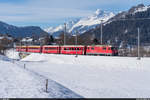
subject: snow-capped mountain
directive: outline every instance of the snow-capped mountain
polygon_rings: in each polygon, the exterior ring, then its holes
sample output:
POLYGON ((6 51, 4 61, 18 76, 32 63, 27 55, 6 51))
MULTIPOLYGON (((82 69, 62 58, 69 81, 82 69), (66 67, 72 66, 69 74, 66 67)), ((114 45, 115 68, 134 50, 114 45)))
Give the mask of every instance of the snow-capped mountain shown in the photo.
POLYGON ((130 14, 134 14, 139 12, 143 12, 148 10, 149 7, 150 9, 150 6, 144 6, 143 4, 139 4, 139 5, 132 7, 129 11, 130 14))
POLYGON ((138 13, 145 14, 143 13, 149 12, 150 6, 150 5, 148 6, 143 5, 145 4, 139 4, 139 5, 131 7, 128 11, 121 11, 113 17, 108 20, 105 24, 108 24, 115 20, 132 18, 132 16, 134 16, 136 17, 133 18, 143 18, 146 17, 144 18, 149 17, 149 14, 147 14, 143 16, 144 15, 140 16, 139 16, 138 13), (138 16, 137 16, 134 15, 138 15, 138 16))
MULTIPOLYGON (((102 20, 104 21, 102 22, 106 22, 107 21, 114 16, 116 16, 111 12, 109 12, 103 11, 99 9, 97 9, 95 13, 90 16, 74 20, 70 21, 66 23, 67 27, 67 32, 71 33, 72 34, 76 33, 77 30, 80 34, 81 34, 93 28, 95 28, 95 26, 101 24, 102 20)), ((61 33, 60 32, 64 30, 64 25, 60 25, 57 27, 50 27, 44 30, 47 32, 51 34, 53 34, 53 36, 57 36, 61 33)))
MULTIPOLYGON (((139 27, 141 31, 141 35, 140 38, 142 42, 141 41, 141 45, 147 45, 147 43, 150 43, 150 38, 149 40, 150 34, 149 35, 150 31, 150 6, 145 6, 142 4, 135 6, 126 11, 121 12, 117 14, 106 22, 104 23, 103 30, 103 40, 104 40, 106 44, 111 43, 112 43, 119 46, 123 44, 124 47, 127 47, 129 45, 136 45, 137 41, 137 28, 139 27)), ((92 36, 96 37, 96 38, 100 36, 100 34, 96 34, 101 31, 101 27, 97 27, 97 28, 89 30, 89 31, 81 35, 83 37, 92 37, 92 36)), ((86 39, 83 41, 87 41, 86 39)))
POLYGON ((115 15, 111 12, 109 12, 103 11, 99 9, 97 9, 97 11, 92 15, 86 18, 83 18, 80 20, 74 25, 73 26, 69 31, 69 32, 73 32, 73 33, 77 30, 81 33, 83 33, 88 30, 94 28, 96 25, 101 24, 102 20, 104 21, 102 22, 105 22, 109 19, 113 17, 115 15))
MULTIPOLYGON (((64 25, 62 25, 64 24, 60 25, 56 27, 50 27, 46 29, 44 29, 44 30, 54 36, 59 36, 59 35, 63 30, 64 32, 64 25)), ((66 24, 67 32, 69 28, 70 30, 76 22, 77 23, 79 20, 80 19, 75 19, 75 20, 68 21, 66 24)))

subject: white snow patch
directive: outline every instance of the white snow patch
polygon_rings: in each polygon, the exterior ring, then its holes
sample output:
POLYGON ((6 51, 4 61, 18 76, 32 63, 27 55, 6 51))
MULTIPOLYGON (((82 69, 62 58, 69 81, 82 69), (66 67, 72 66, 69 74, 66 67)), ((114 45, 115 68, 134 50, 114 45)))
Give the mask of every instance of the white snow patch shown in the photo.
POLYGON ((1 78, 0 79, 0 98, 83 98, 83 97, 77 94, 69 89, 58 83, 52 80, 37 73, 29 70, 27 65, 24 70, 23 65, 25 64, 16 60, 13 64, 12 60, 4 56, 0 55, 0 69, 1 67, 0 74, 1 78), (48 92, 44 92, 46 91, 45 83, 46 85, 46 79, 48 79, 48 92))
MULTIPOLYGON (((90 29, 95 28, 95 25, 101 24, 102 23, 101 19, 102 21, 103 19, 103 23, 107 21, 114 16, 116 15, 111 12, 103 11, 99 9, 97 9, 95 13, 90 16, 89 16, 82 18, 78 19, 80 20, 75 19, 77 20, 70 21, 66 23, 67 25, 67 31, 71 33, 75 33, 76 31, 77 30, 78 30, 80 34, 81 34, 90 29)), ((60 25, 57 27, 50 27, 44 30, 47 32, 53 34, 54 32, 63 31, 64 31, 64 25, 60 25)))
POLYGON ((150 58, 142 58, 141 60, 137 60, 137 58, 133 57, 114 57, 92 56, 78 56, 77 58, 73 55, 65 55, 43 54, 31 54, 31 55, 22 60, 22 62, 26 63, 29 69, 42 75, 54 80, 59 83, 72 90, 82 96, 88 98, 105 98, 111 97, 109 98, 117 97, 130 98, 134 97, 135 98, 139 98, 143 97, 145 98, 150 97, 150 89, 148 88, 150 83, 150 77, 149 79, 150 71, 150 61, 149 63, 150 58), (42 58, 37 62, 31 62, 38 58, 42 58), (39 62, 43 60, 46 62, 39 62))
POLYGON ((14 59, 20 59, 19 54, 20 53, 15 51, 17 50, 14 49, 10 49, 5 51, 5 55, 9 58, 14 59))
POLYGON ((134 14, 138 12, 142 12, 147 11, 148 8, 150 8, 149 6, 143 6, 145 7, 137 8, 134 12, 134 14))

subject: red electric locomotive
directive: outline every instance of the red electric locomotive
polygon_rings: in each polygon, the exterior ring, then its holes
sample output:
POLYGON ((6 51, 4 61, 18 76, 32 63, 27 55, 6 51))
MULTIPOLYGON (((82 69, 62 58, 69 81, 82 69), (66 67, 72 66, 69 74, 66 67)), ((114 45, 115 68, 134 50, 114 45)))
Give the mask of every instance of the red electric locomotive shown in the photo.
POLYGON ((117 48, 110 45, 95 45, 91 46, 87 46, 86 49, 86 54, 89 55, 99 55, 112 56, 117 56, 118 55, 118 51, 117 48))

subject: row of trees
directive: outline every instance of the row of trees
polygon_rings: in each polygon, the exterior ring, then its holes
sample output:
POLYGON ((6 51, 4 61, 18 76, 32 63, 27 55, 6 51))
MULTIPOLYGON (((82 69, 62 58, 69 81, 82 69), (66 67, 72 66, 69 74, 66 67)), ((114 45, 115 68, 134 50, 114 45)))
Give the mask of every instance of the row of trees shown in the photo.
MULTIPOLYGON (((81 35, 72 35, 68 33, 66 33, 65 36, 65 42, 66 44, 65 45, 75 45, 76 43, 76 37, 77 39, 77 45, 94 45, 99 44, 99 40, 93 36, 92 38, 90 35, 85 36, 85 37, 81 35)), ((62 32, 59 37, 59 38, 54 40, 56 44, 60 45, 64 45, 64 37, 64 33, 62 32)))

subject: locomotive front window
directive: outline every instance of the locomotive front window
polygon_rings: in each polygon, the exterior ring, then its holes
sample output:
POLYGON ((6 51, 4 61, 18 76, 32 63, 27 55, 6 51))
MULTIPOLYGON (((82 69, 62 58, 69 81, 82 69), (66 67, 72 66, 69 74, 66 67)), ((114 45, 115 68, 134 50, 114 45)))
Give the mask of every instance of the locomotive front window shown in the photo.
POLYGON ((117 48, 113 47, 111 47, 111 50, 117 50, 117 48))

